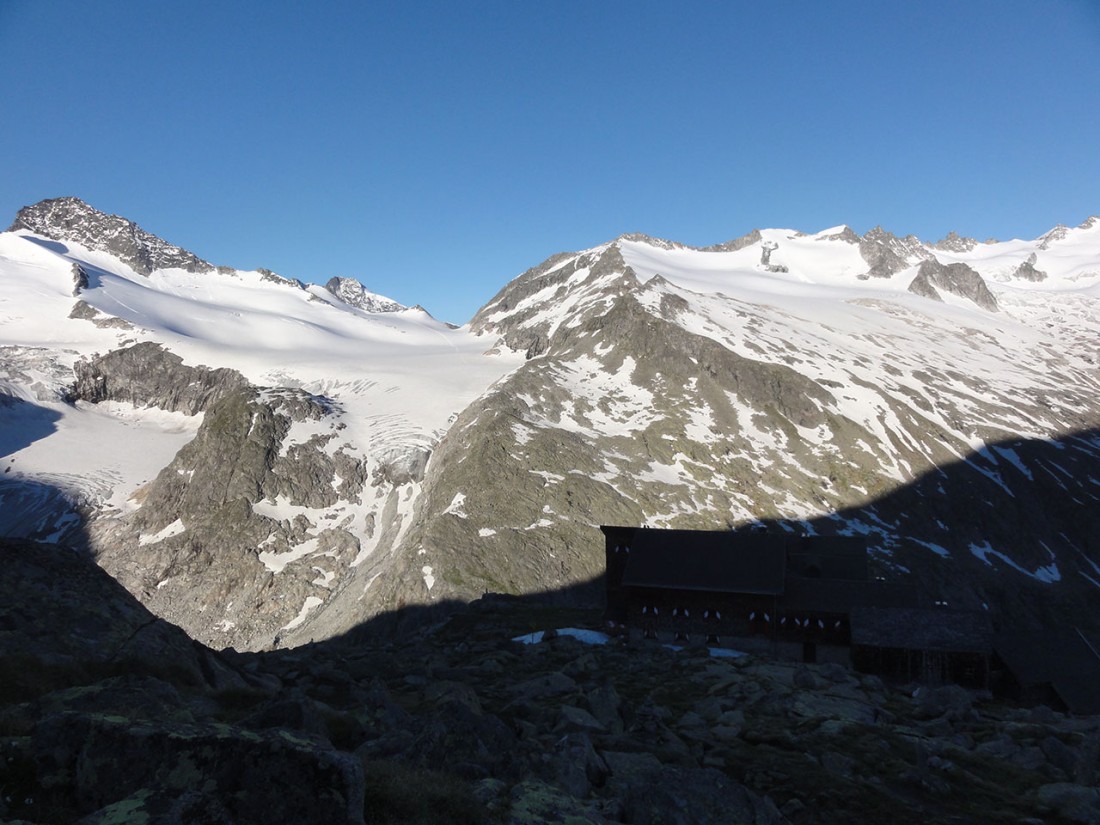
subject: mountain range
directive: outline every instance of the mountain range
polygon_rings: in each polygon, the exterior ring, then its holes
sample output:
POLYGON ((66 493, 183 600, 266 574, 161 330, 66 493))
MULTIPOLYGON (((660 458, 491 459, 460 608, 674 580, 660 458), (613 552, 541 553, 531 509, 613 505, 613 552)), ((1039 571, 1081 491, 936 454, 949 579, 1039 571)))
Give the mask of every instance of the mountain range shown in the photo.
POLYGON ((350 278, 311 286, 272 273, 221 268, 73 197, 24 207, 0 243, 0 533, 83 548, 147 607, 210 646, 259 651, 331 637, 403 606, 468 601, 489 592, 544 593, 596 600, 603 559, 601 523, 723 530, 754 523, 761 529, 866 536, 876 577, 915 581, 929 600, 992 613, 996 622, 1028 626, 1070 621, 1096 630, 1100 568, 1100 218, 1024 240, 982 242, 952 234, 937 243, 841 226, 814 233, 766 228, 705 249, 635 234, 552 258, 512 279, 460 328, 378 295, 350 278))

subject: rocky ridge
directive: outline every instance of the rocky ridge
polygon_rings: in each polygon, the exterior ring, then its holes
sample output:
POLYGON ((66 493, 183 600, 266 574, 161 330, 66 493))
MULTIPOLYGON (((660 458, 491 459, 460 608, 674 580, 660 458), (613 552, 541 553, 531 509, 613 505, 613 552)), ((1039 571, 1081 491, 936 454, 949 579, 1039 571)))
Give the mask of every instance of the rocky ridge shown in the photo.
MULTIPOLYGON (((926 260, 920 264, 916 276, 910 284, 909 290, 914 293, 933 300, 942 301, 939 289, 970 300, 983 309, 993 312, 999 311, 997 301, 979 274, 964 263, 943 264, 932 260, 926 260)), ((1016 271, 1031 280, 1029 272, 1016 271)))
POLYGON ((333 277, 325 284, 325 288, 337 298, 348 305, 367 312, 395 312, 408 309, 403 305, 369 291, 363 284, 353 279, 340 277, 333 277))
POLYGON ((26 230, 57 241, 77 243, 89 249, 113 255, 131 267, 137 273, 147 276, 156 270, 174 267, 197 273, 209 272, 215 269, 213 265, 199 258, 192 253, 152 235, 133 222, 119 216, 102 213, 77 198, 63 197, 39 202, 20 210, 8 231, 26 230))

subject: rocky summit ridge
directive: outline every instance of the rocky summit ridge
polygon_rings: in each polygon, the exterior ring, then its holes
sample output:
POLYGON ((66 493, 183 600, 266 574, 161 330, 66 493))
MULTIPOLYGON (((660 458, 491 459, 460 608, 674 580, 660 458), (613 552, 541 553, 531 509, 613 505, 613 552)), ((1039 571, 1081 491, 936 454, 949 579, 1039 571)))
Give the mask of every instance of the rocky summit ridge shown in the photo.
POLYGON ((814 234, 767 228, 703 250, 632 234, 586 251, 558 254, 509 282, 460 330, 416 311, 377 305, 361 285, 334 278, 328 290, 253 273, 193 271, 169 262, 143 275, 114 240, 135 232, 96 212, 78 226, 58 216, 86 214, 78 204, 50 202, 23 211, 13 231, 0 234, 0 296, 7 299, 0 363, 7 426, 1 491, 8 533, 82 545, 136 597, 207 645, 257 651, 334 637, 378 616, 405 617, 410 606, 444 606, 494 593, 557 593, 563 601, 596 603, 603 564, 600 524, 719 529, 758 522, 778 531, 867 536, 876 577, 915 582, 928 597, 1026 626, 1069 620, 1096 628, 1095 589, 1100 586, 1099 506, 1100 410, 1096 353, 1100 231, 1095 220, 1030 241, 975 244, 954 235, 934 245, 876 228, 861 236, 843 226, 814 234), (65 329, 70 344, 58 347, 53 329, 65 329))
POLYGON ((42 237, 57 241, 78 243, 91 250, 105 252, 116 257, 142 275, 150 275, 154 270, 175 267, 192 272, 209 272, 216 267, 180 247, 173 245, 146 231, 128 219, 100 212, 78 198, 63 197, 43 201, 20 209, 8 231, 26 230, 42 237))

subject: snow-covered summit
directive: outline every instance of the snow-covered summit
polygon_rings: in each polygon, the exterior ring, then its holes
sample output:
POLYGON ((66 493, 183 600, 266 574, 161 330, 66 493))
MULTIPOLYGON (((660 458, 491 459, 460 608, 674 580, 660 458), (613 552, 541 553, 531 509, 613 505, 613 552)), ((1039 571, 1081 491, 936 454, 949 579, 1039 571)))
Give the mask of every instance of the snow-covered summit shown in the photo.
MULTIPOLYGON (((877 225, 861 236, 844 224, 811 234, 787 228, 757 229, 732 241, 707 247, 695 247, 638 234, 624 235, 612 242, 574 254, 578 256, 601 255, 611 244, 617 247, 637 277, 644 281, 658 275, 691 289, 737 295, 740 286, 789 293, 795 283, 816 294, 819 287, 837 288, 837 297, 850 298, 852 288, 872 293, 919 291, 911 288, 921 265, 927 262, 945 265, 964 264, 996 291, 996 284, 1034 289, 1028 282, 1047 280, 1042 289, 1056 290, 1090 288, 1100 281, 1100 218, 1093 217, 1074 227, 1059 226, 1033 240, 980 241, 951 232, 938 242, 926 242, 914 235, 898 236, 877 225)), ((558 269, 571 256, 557 256, 558 269)))

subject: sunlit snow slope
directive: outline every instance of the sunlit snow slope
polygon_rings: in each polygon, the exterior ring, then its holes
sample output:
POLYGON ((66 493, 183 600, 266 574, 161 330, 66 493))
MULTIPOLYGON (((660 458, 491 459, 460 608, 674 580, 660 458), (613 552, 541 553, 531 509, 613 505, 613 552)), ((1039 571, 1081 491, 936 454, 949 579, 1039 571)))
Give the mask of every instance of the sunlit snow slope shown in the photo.
MULTIPOLYGON (((179 269, 159 270, 143 277, 109 255, 19 232, 0 234, 0 344, 7 352, 3 368, 9 371, 7 378, 12 393, 30 392, 43 405, 64 417, 82 418, 80 411, 56 402, 73 376, 65 369, 82 356, 105 352, 136 341, 159 341, 190 364, 234 368, 256 385, 298 387, 339 400, 346 412, 347 436, 362 446, 382 450, 411 443, 430 445, 446 430, 448 420, 518 362, 508 355, 485 356, 489 342, 438 321, 419 309, 371 314, 344 304, 323 289, 270 280, 259 272, 193 273, 179 269), (89 283, 78 299, 101 312, 100 318, 122 319, 127 325, 103 326, 69 317, 74 307, 73 264, 86 271, 89 283), (22 348, 18 358, 10 348, 22 348)), ((23 473, 62 472, 56 461, 71 462, 67 470, 77 477, 112 461, 150 459, 152 470, 164 465, 163 457, 120 448, 109 435, 90 437, 103 451, 83 459, 64 447, 56 458, 45 445, 16 452, 14 458, 23 473)), ((132 422, 157 428, 160 423, 132 422)))

